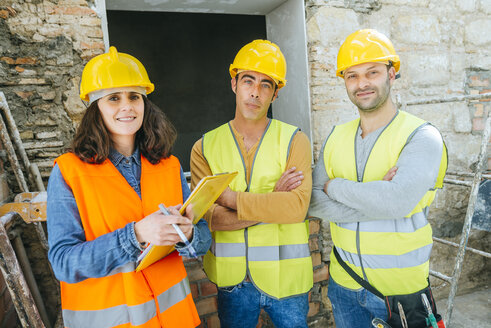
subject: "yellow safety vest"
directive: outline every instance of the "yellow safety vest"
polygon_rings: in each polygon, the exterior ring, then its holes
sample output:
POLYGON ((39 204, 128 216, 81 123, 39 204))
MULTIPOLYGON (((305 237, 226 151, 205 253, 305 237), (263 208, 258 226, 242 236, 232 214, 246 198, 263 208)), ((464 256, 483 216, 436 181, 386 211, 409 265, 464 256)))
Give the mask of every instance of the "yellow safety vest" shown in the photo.
MULTIPOLYGON (((308 219, 301 223, 289 224, 271 224, 261 223, 248 228, 232 231, 212 231, 213 240, 211 248, 204 257, 204 268, 210 280, 220 287, 234 286, 243 281, 248 273, 252 281, 258 289, 270 296, 279 299, 308 292, 313 284, 312 264, 308 242, 309 236, 308 219)), ((230 183, 230 188, 235 191, 245 191, 253 193, 265 193, 272 192, 276 182, 285 170, 291 142, 298 128, 276 120, 271 120, 259 143, 250 174, 249 184, 247 184, 245 165, 230 125, 225 124, 203 135, 203 154, 207 161, 213 174, 225 172, 238 171, 238 176, 230 183)))
MULTIPOLYGON (((333 242, 343 260, 360 276, 367 280, 384 295, 396 295, 414 293, 426 287, 429 270, 429 261, 432 245, 432 229, 427 220, 428 209, 435 196, 436 188, 441 188, 447 165, 447 150, 444 144, 438 177, 434 188, 428 191, 411 212, 403 218, 350 223, 330 223, 333 242)), ((406 112, 400 111, 381 134, 372 149, 367 161, 361 182, 381 180, 390 168, 395 166, 400 153, 415 132, 428 123, 406 112)), ((326 172, 330 179, 338 177, 358 182, 355 148, 355 139, 360 119, 349 122, 335 127, 327 139, 323 153, 326 172)), ((338 263, 335 257, 331 252, 330 275, 338 284, 351 289, 361 288, 338 263)))

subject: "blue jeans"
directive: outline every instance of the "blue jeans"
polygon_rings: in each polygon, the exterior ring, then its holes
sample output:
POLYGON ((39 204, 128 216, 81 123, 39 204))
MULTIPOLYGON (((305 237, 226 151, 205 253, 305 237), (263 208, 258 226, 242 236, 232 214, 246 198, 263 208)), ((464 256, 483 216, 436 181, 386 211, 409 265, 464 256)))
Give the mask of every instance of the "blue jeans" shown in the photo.
POLYGON ((250 282, 245 281, 235 286, 224 288, 218 288, 218 314, 222 328, 255 328, 258 322, 259 315, 262 308, 268 314, 276 327, 281 328, 307 328, 307 316, 309 308, 308 299, 308 293, 279 300, 270 297, 262 293, 250 282))
POLYGON ((387 312, 384 301, 370 292, 363 288, 358 290, 354 290, 348 289, 338 284, 330 277, 328 287, 328 296, 332 304, 332 306, 336 328, 371 328, 372 326, 371 321, 376 317, 387 321, 387 312))

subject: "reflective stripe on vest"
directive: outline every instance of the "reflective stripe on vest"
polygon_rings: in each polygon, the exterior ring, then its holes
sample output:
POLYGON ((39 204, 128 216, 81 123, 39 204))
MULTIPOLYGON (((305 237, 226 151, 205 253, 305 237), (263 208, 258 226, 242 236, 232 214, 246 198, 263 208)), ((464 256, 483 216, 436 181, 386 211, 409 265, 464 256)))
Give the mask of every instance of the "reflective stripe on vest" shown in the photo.
MULTIPOLYGON (((130 262, 109 272, 105 277, 88 279, 72 284, 60 282, 64 322, 67 327, 103 327, 139 325, 146 327, 164 326, 169 327, 195 327, 201 323, 189 290, 189 285, 185 268, 178 253, 174 252, 140 272, 135 272, 135 262, 130 262)), ((82 162, 74 154, 66 154, 59 157, 56 161, 66 182, 71 188, 76 201, 87 242, 121 228, 133 221, 137 221, 158 209, 158 204, 162 202, 169 206, 182 203, 182 193, 180 177, 180 165, 177 159, 172 156, 155 165, 141 157, 141 199, 109 160, 97 165, 82 162)))
MULTIPOLYGON (((308 244, 297 244, 293 245, 268 246, 256 247, 247 247, 247 257, 249 261, 276 261, 306 257, 310 256, 310 252, 308 244)), ((246 249, 245 244, 239 243, 221 243, 217 244, 213 240, 210 252, 217 257, 237 257, 246 256, 246 249)))
MULTIPOLYGON (((427 219, 428 208, 435 197, 435 189, 441 188, 447 165, 447 152, 444 144, 439 172, 434 188, 428 191, 411 212, 403 218, 350 223, 331 223, 331 233, 334 244, 343 259, 355 272, 366 279, 385 295, 408 294, 422 289, 427 286, 428 269, 432 243, 432 231, 427 219)), ((361 176, 363 182, 381 180, 387 171, 396 164, 400 153, 415 132, 427 124, 423 120, 400 110, 379 136, 371 151, 361 176)), ((330 179, 338 177, 358 182, 355 146, 356 135, 359 124, 359 119, 334 127, 326 142, 323 154, 327 173, 330 179)), ((335 257, 331 256, 330 274, 337 283, 347 288, 356 289, 361 288, 340 266, 335 257)))
MULTIPOLYGON (((154 299, 142 304, 131 306, 125 304, 100 310, 84 311, 63 310, 63 318, 65 327, 80 327, 103 328, 127 324, 134 326, 142 325, 146 323, 156 316, 156 305, 154 299)), ((189 285, 188 278, 186 278, 163 293, 157 296, 160 312, 164 312, 172 306, 184 300, 191 292, 189 285)))
MULTIPOLYGON (((204 257, 204 267, 209 279, 220 287, 232 286, 241 282, 248 272, 255 286, 266 294, 278 299, 307 292, 313 285, 312 265, 308 243, 308 221, 294 224, 260 224, 244 229, 233 231, 212 231, 213 240, 211 249, 204 257)), ((230 188, 235 191, 246 191, 254 193, 263 193, 272 192, 275 184, 285 170, 291 142, 299 128, 275 120, 271 120, 262 137, 257 148, 249 177, 249 185, 246 175, 245 164, 230 125, 225 124, 203 136, 203 154, 214 174, 224 172, 238 171, 239 175, 230 183, 230 188)))

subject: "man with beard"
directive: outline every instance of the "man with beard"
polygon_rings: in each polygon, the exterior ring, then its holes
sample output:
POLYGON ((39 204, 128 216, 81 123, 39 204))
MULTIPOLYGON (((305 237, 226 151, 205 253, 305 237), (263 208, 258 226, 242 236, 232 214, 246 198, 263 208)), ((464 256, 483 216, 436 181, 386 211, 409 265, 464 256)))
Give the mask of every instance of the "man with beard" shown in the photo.
POLYGON ((277 98, 279 89, 286 85, 286 61, 278 45, 266 40, 255 40, 240 49, 229 69, 231 77, 231 87, 236 99, 235 115, 232 120, 205 134, 193 147, 191 154, 191 184, 193 188, 203 176, 235 171, 239 173, 205 217, 212 231, 212 246, 204 258, 203 265, 208 278, 218 286, 218 314, 222 328, 235 327, 256 328, 261 308, 268 314, 276 327, 307 327, 308 293, 313 284, 313 273, 308 241, 309 237, 308 220, 305 220, 312 187, 310 143, 306 135, 296 127, 267 117, 269 105, 277 98))
POLYGON ((432 244, 432 231, 427 219, 428 209, 434 198, 436 189, 441 188, 447 165, 446 149, 439 131, 427 122, 397 108, 391 98, 391 88, 398 75, 400 60, 388 38, 376 30, 366 29, 351 34, 340 47, 337 60, 337 76, 343 78, 348 96, 353 104, 358 108, 359 118, 334 127, 323 146, 313 174, 313 190, 309 215, 330 221, 331 233, 334 246, 331 256, 328 296, 331 301, 337 328, 370 327, 372 319, 376 317, 387 320, 388 314, 383 300, 359 285, 340 263, 344 263, 383 295, 406 295, 420 291, 428 286, 429 261, 432 244))

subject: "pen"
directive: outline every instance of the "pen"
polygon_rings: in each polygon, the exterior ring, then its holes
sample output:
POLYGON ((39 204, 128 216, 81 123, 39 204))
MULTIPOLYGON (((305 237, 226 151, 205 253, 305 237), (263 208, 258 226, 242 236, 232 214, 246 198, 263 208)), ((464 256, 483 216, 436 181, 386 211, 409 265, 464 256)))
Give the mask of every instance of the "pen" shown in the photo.
MULTIPOLYGON (((192 257, 197 258, 197 255, 194 249, 182 231, 179 227, 179 226, 173 223, 172 225, 173 227, 176 231, 184 244, 187 246, 192 257)), ((164 215, 171 215, 163 204, 159 204, 159 207, 161 211, 164 215)))

